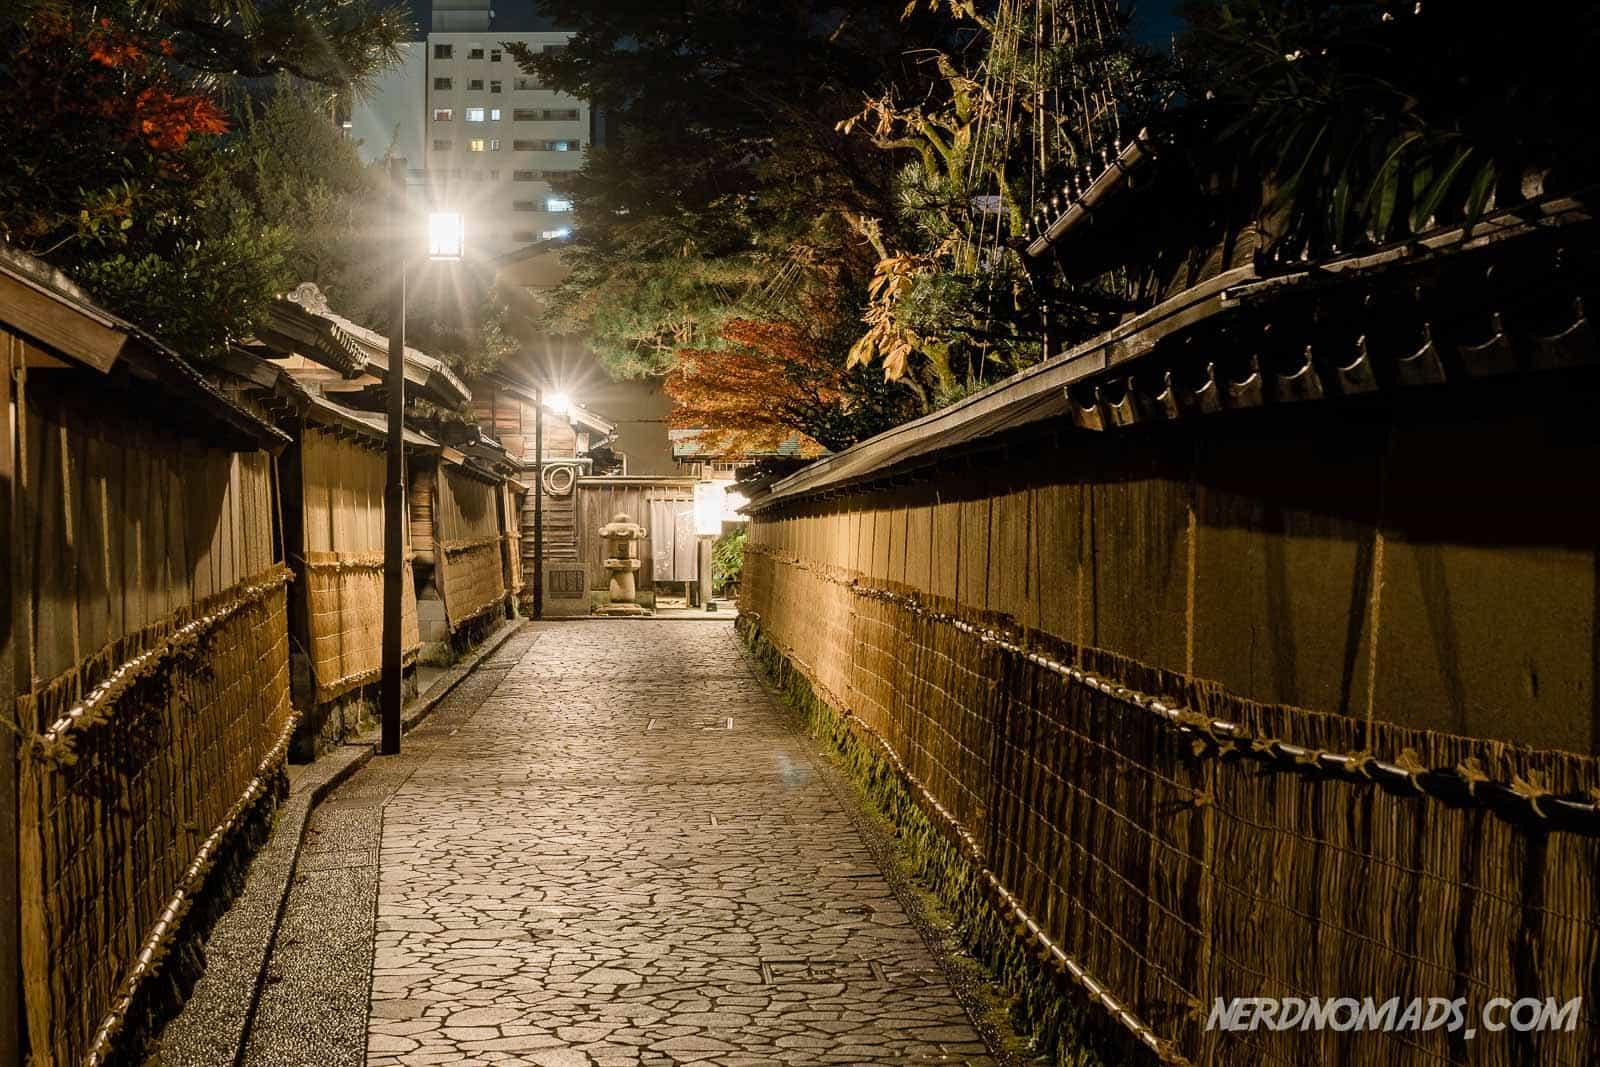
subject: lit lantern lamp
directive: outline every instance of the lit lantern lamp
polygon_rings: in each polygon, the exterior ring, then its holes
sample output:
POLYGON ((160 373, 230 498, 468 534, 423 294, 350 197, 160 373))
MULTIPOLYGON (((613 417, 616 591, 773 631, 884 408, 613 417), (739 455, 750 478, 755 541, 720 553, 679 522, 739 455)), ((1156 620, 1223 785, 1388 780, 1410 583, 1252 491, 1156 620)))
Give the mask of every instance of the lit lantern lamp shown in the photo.
MULTIPOLYGON (((403 655, 402 634, 405 539, 407 510, 404 461, 406 268, 416 257, 416 217, 407 212, 402 160, 390 159, 389 211, 396 275, 392 288, 392 314, 388 352, 385 497, 383 613, 381 627, 380 712, 381 732, 378 754, 391 756, 400 752, 403 692, 403 655)), ((464 216, 458 212, 429 212, 427 257, 436 261, 461 261, 464 251, 464 216)))
POLYGON ((716 611, 712 587, 712 542, 721 532, 725 488, 723 484, 715 481, 700 481, 695 484, 693 505, 695 532, 697 536, 697 556, 698 584, 701 603, 707 612, 716 611))
POLYGON ((430 259, 438 261, 454 261, 462 259, 464 246, 464 216, 458 212, 432 212, 429 216, 428 235, 428 254, 430 259))
POLYGON ((694 485, 694 514, 696 535, 704 537, 715 537, 721 534, 724 488, 721 483, 713 481, 700 481, 694 485))

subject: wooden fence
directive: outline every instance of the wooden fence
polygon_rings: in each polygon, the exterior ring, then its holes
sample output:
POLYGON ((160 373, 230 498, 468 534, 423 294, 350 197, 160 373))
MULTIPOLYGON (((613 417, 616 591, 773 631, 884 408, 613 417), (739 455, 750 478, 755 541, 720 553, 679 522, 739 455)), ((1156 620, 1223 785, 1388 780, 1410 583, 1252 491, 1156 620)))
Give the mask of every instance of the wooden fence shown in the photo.
POLYGON ((29 376, 22 407, 18 537, 11 550, 23 553, 32 588, 21 590, 31 681, 19 687, 21 855, 25 1003, 34 1064, 88 1064, 105 1059, 142 984, 155 972, 220 846, 278 774, 293 726, 289 702, 284 586, 290 575, 277 558, 272 519, 272 459, 263 452, 229 452, 165 428, 181 419, 149 420, 151 396, 97 388, 65 370, 29 376))
POLYGON ((740 602, 748 625, 921 790, 933 816, 993 879, 996 906, 1036 951, 1112 1011, 1103 1018, 1181 1061, 1234 1064, 1600 1063, 1600 768, 1596 761, 1600 517, 1591 491, 1600 435, 1587 415, 1596 382, 1578 375, 1531 385, 1462 388, 1358 412, 1311 406, 1111 435, 1048 425, 940 455, 936 479, 901 476, 822 494, 756 501, 740 602), (1472 1013, 1493 997, 1585 998, 1570 1033, 1390 1032, 1207 1032, 1215 997, 1464 997, 1472 1013), (1586 469, 1585 491, 1573 494, 1569 472, 1586 469))

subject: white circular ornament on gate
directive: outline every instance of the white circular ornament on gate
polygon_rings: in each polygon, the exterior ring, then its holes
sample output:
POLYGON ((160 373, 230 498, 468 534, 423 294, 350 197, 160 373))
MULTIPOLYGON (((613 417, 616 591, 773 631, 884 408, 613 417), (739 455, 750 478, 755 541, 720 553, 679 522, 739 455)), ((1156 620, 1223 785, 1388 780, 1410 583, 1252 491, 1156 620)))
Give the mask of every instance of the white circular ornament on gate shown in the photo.
POLYGON ((558 465, 547 466, 542 475, 543 486, 546 493, 552 496, 563 496, 571 493, 575 485, 577 474, 576 466, 562 464, 558 465))

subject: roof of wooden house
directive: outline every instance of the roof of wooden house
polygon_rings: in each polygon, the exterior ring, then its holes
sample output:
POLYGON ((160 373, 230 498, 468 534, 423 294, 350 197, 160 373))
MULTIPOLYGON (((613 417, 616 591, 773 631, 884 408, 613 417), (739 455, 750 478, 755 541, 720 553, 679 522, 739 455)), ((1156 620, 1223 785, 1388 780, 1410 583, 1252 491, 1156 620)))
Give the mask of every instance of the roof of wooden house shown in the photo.
MULTIPOLYGON (((293 357, 333 371, 354 390, 381 383, 389 368, 389 338, 335 312, 315 283, 306 282, 280 297, 274 310, 273 324, 300 323, 298 332, 280 330, 275 338, 260 338, 281 350, 285 340, 291 353, 285 364, 295 371, 310 369, 293 357), (350 348, 349 354, 340 351, 346 341, 350 348), (337 344, 324 338, 324 334, 338 339, 337 344), (315 332, 309 322, 318 322, 315 332)), ((434 403, 453 408, 465 405, 472 398, 469 388, 440 360, 408 345, 405 350, 405 375, 407 389, 434 403)), ((328 391, 346 388, 329 384, 328 391)))
MULTIPOLYGON (((318 424, 355 433, 381 443, 387 439, 386 415, 351 408, 336 402, 300 381, 285 366, 247 350, 236 349, 216 358, 214 365, 220 370, 257 387, 264 407, 280 415, 292 413, 318 424)), ((403 428, 405 444, 410 450, 438 453, 447 446, 429 436, 408 426, 403 428)))
MULTIPOLYGON (((608 438, 616 432, 617 424, 586 407, 576 406, 563 410, 553 407, 546 398, 542 406, 553 414, 566 418, 570 423, 608 438)), ((531 405, 540 404, 540 388, 502 369, 480 375, 479 380, 489 383, 531 405)))
POLYGON ((1367 254, 1340 257, 1269 275, 1251 263, 1197 284, 1091 339, 948 406, 820 459, 775 483, 744 510, 756 513, 785 501, 835 495, 889 479, 915 476, 958 452, 1001 446, 1015 432, 1054 423, 1066 431, 1111 431, 1163 421, 1208 416, 1276 402, 1332 402, 1377 390, 1567 366, 1595 358, 1592 351, 1580 351, 1592 336, 1581 297, 1579 250, 1588 248, 1592 266, 1594 217, 1582 202, 1565 198, 1485 216, 1470 230, 1450 226, 1367 254), (1528 316, 1501 314, 1542 298, 1553 308, 1567 293, 1566 318, 1550 335, 1528 330, 1528 316), (1359 342, 1347 349, 1315 326, 1330 321, 1364 325, 1359 342), (1292 353, 1284 328, 1272 337, 1272 317, 1306 326, 1292 353), (1448 309, 1483 320, 1477 328, 1444 320, 1448 309), (1427 294, 1435 286, 1456 294, 1442 306, 1427 294), (1381 292, 1397 295, 1387 303, 1375 299, 1381 292), (1517 351, 1530 353, 1526 368, 1517 351), (1294 315, 1281 314, 1295 300, 1294 315))
POLYGON ((180 429, 238 451, 278 450, 290 441, 284 433, 228 398, 179 354, 149 332, 101 308, 63 274, 34 258, 0 243, 0 324, 29 340, 26 365, 41 370, 69 368, 94 372, 121 387, 131 384, 159 389, 165 403, 163 418, 180 429))
MULTIPOLYGON (((365 437, 380 445, 387 439, 387 414, 345 406, 296 376, 281 360, 263 358, 257 345, 252 348, 237 347, 213 361, 217 369, 254 386, 263 407, 280 417, 299 416, 310 422, 365 437)), ((502 445, 473 427, 462 427, 477 435, 461 441, 445 441, 405 425, 403 432, 406 449, 413 454, 432 457, 487 482, 515 481, 508 476, 512 465, 502 445)), ((527 488, 516 481, 517 488, 527 488)))
POLYGON ((355 379, 365 372, 368 361, 368 351, 329 316, 311 310, 292 293, 273 301, 266 321, 258 330, 259 339, 277 349, 304 354, 348 379, 355 379))
POLYGON ((673 458, 687 460, 751 460, 763 458, 799 458, 815 453, 816 445, 810 445, 812 452, 807 452, 808 442, 802 440, 798 433, 788 436, 771 449, 727 449, 708 444, 707 437, 719 433, 714 427, 669 428, 667 432, 673 458))

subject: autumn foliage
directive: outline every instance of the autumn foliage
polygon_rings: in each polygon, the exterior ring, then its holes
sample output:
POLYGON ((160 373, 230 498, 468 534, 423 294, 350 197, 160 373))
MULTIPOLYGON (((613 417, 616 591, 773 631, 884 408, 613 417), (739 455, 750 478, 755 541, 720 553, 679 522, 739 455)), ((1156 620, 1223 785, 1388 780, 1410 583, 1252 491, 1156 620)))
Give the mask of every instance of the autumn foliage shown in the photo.
POLYGON ((33 19, 31 38, 15 59, 14 68, 22 94, 39 100, 39 89, 64 89, 67 77, 76 92, 50 93, 51 107, 37 120, 64 120, 90 124, 125 145, 137 139, 156 152, 182 148, 193 134, 221 134, 229 128, 226 115, 216 102, 201 93, 181 90, 167 61, 174 51, 169 39, 149 39, 106 18, 84 23, 61 14, 43 13, 33 19))
POLYGON ((748 455, 775 451, 787 440, 798 435, 802 446, 812 454, 822 451, 818 442, 802 430, 809 410, 837 402, 841 398, 823 360, 817 359, 802 330, 793 323, 734 319, 725 324, 721 332, 724 348, 680 350, 677 368, 666 378, 665 389, 675 404, 669 421, 675 429, 701 429, 700 445, 707 450, 731 455, 748 455))
POLYGON ((675 404, 669 421, 674 428, 702 430, 699 440, 703 448, 726 455, 747 456, 776 451, 786 442, 797 440, 802 456, 840 449, 905 417, 902 397, 883 385, 880 375, 845 366, 845 347, 839 335, 839 324, 826 315, 808 321, 731 319, 721 327, 719 347, 679 351, 677 368, 665 379, 665 391, 675 404))
POLYGON ((227 116, 215 100, 183 83, 169 58, 173 45, 109 20, 47 11, 36 14, 22 26, 4 68, 7 91, 0 95, 0 127, 12 148, 27 146, 0 185, 0 224, 8 238, 33 252, 48 252, 74 242, 119 243, 133 227, 154 224, 159 214, 197 175, 196 160, 188 149, 194 138, 226 133, 227 116))

